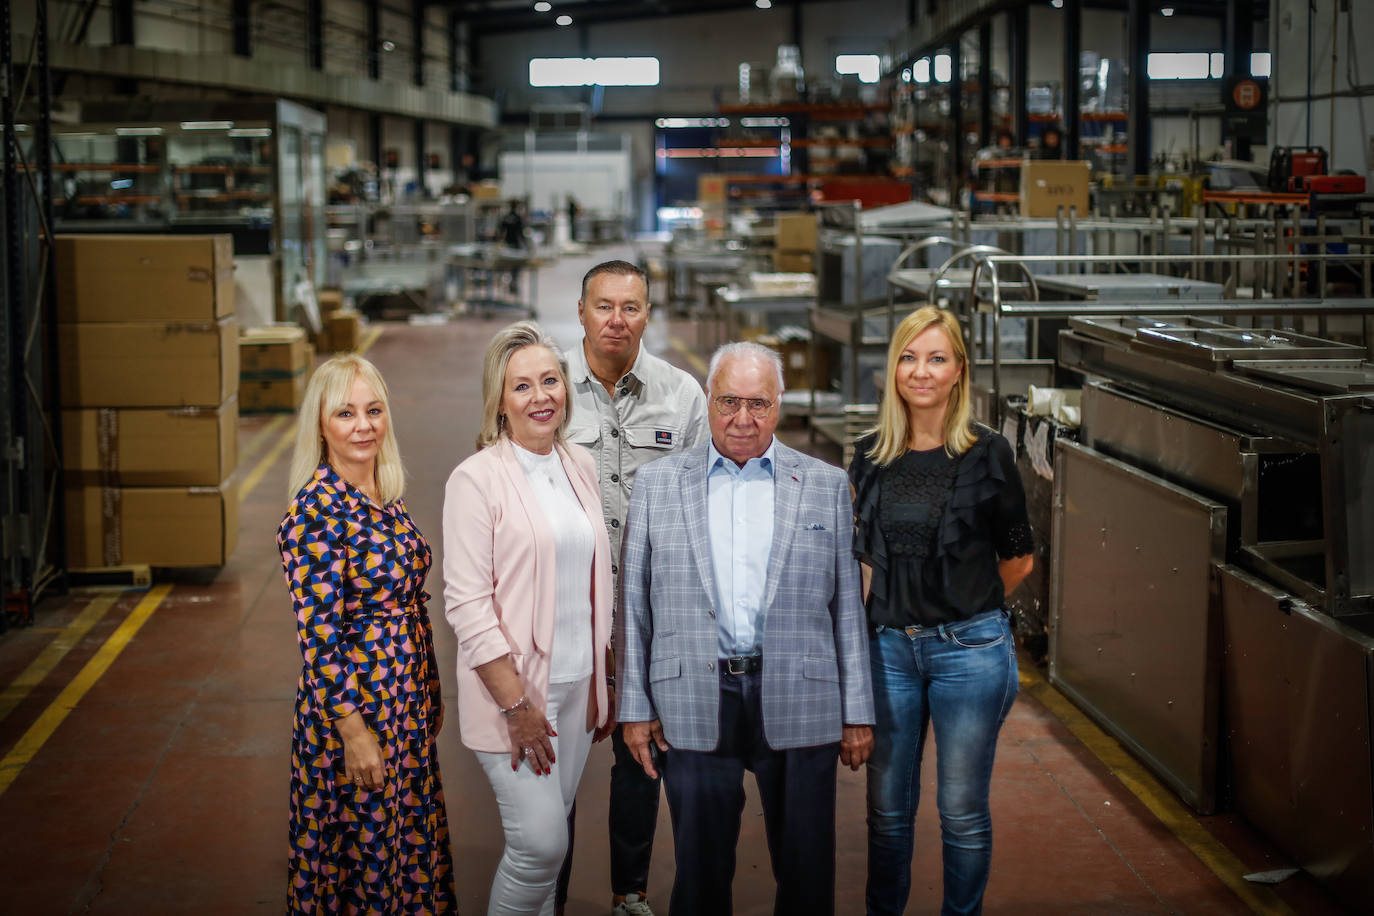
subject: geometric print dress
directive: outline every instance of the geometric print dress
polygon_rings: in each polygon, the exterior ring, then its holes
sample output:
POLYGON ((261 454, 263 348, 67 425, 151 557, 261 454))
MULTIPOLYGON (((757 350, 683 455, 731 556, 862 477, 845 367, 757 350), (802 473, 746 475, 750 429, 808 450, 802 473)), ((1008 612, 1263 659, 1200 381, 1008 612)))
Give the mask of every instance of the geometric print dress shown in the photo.
POLYGON ((292 748, 288 914, 440 914, 457 912, 447 820, 435 746, 437 719, 441 714, 440 684, 423 586, 431 564, 431 550, 400 502, 381 508, 323 463, 292 503, 278 531, 278 544, 295 611, 303 667, 298 689, 292 748), (355 711, 361 712, 383 751, 385 776, 382 788, 368 790, 345 779, 343 745, 331 722, 355 711))

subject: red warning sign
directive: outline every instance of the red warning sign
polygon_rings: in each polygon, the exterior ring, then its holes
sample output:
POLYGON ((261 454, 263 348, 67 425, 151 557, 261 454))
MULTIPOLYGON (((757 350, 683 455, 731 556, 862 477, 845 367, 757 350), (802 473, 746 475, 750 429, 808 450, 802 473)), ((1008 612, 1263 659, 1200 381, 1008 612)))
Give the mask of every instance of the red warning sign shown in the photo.
POLYGON ((1232 97, 1236 107, 1242 110, 1251 110, 1255 108, 1261 103, 1263 96, 1260 86, 1254 81, 1249 79, 1237 82, 1232 89, 1232 97))

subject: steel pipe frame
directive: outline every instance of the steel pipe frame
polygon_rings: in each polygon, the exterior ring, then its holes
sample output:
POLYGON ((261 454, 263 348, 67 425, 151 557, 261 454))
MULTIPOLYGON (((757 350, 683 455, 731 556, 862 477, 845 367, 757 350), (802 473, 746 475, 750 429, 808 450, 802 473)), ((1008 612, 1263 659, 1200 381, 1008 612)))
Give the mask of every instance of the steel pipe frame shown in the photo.
MULTIPOLYGON (((1181 314, 1250 316, 1311 314, 1315 315, 1368 314, 1374 310, 1374 300, 1230 300, 1149 303, 1133 307, 1131 303, 1074 302, 1058 304, 1010 305, 1002 302, 997 267, 1002 264, 1028 265, 1038 263, 1078 264, 1116 263, 1151 264, 1187 264, 1197 259, 1193 254, 1182 255, 1036 255, 1022 256, 988 255, 974 260, 968 301, 970 312, 978 311, 977 291, 983 269, 988 267, 991 295, 987 302, 993 318, 993 377, 992 381, 993 411, 1000 414, 1000 355, 1001 321, 1004 316, 1040 318, 1098 314, 1181 314)), ((1231 263, 1272 263, 1278 265, 1296 261, 1353 260, 1374 261, 1372 252, 1359 255, 1322 253, 1298 256, 1279 254, 1213 254, 1207 260, 1231 263)), ((970 365, 970 380, 974 370, 970 365)))

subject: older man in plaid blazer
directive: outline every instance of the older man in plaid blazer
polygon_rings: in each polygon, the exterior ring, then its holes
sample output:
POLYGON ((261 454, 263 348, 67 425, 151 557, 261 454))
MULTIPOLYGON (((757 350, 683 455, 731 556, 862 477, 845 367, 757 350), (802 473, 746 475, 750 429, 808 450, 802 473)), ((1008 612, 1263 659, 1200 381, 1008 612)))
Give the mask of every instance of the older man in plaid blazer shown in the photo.
POLYGON ((871 751, 874 714, 858 568, 851 552, 852 505, 844 472, 789 448, 774 439, 783 379, 777 354, 756 344, 728 344, 714 355, 707 375, 711 442, 648 464, 638 472, 624 539, 622 599, 617 630, 620 712, 628 747, 651 777, 661 766, 673 824, 677 871, 669 909, 672 916, 729 914, 746 770, 755 772, 777 888, 774 913, 792 915, 834 913, 836 759, 857 770, 871 751))

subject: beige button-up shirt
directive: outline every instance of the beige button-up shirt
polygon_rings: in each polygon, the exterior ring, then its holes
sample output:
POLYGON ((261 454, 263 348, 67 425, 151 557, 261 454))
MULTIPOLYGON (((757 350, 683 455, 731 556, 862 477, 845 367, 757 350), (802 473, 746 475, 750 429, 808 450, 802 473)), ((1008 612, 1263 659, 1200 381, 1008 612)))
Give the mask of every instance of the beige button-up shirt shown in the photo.
POLYGON ((603 514, 612 547, 613 573, 618 577, 623 533, 635 472, 646 463, 675 451, 688 449, 709 439, 705 395, 699 383, 688 373, 647 352, 642 345, 631 369, 618 382, 612 396, 589 370, 581 342, 568 355, 573 410, 566 438, 589 449, 596 458, 603 514))

